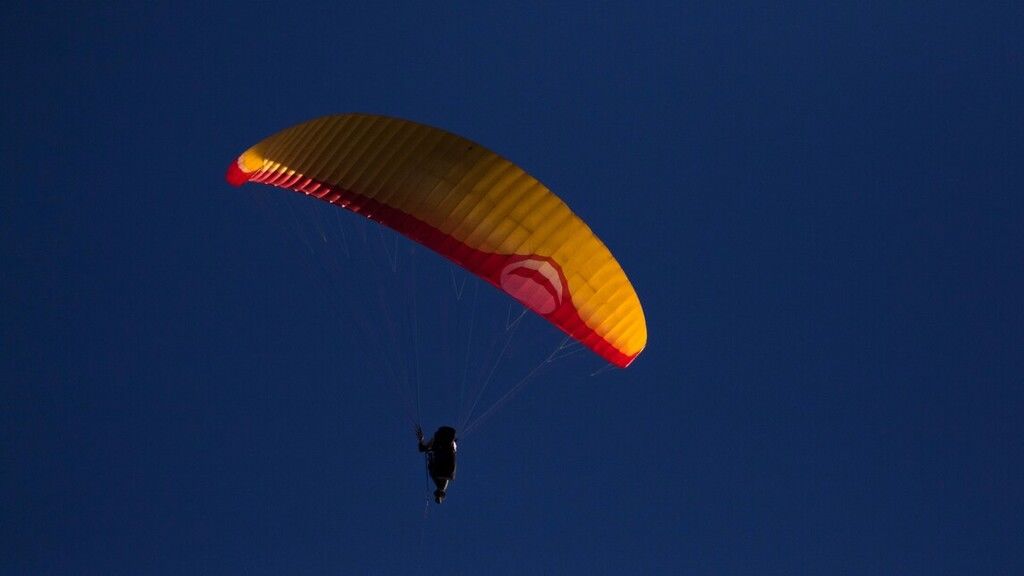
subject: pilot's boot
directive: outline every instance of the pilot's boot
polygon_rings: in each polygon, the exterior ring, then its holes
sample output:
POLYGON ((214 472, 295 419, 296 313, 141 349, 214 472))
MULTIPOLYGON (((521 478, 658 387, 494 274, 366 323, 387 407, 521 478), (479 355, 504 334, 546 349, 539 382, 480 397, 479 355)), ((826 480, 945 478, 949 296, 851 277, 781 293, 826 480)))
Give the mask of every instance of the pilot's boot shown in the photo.
POLYGON ((450 480, 446 478, 433 478, 437 488, 434 493, 435 501, 438 503, 444 502, 443 501, 446 496, 446 490, 448 486, 450 480))

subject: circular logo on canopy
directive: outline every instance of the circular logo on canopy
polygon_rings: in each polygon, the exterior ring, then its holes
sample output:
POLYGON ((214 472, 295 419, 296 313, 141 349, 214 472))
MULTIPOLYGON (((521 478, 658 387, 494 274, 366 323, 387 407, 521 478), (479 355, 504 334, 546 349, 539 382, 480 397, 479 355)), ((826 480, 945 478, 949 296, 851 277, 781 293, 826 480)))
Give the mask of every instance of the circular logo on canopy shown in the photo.
POLYGON ((529 308, 540 314, 548 314, 555 311, 561 303, 566 289, 558 266, 553 261, 539 257, 529 256, 518 259, 503 267, 500 277, 500 284, 502 289, 529 308))

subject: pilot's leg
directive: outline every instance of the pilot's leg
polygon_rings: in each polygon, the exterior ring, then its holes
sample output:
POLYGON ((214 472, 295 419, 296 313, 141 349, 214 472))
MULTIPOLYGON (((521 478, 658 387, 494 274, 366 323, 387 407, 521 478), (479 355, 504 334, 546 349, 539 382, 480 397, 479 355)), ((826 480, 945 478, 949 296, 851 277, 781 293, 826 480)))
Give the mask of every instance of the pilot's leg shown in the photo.
POLYGON ((451 479, 445 478, 434 477, 433 479, 437 488, 434 493, 436 503, 441 503, 444 499, 446 495, 446 491, 450 480, 451 479))

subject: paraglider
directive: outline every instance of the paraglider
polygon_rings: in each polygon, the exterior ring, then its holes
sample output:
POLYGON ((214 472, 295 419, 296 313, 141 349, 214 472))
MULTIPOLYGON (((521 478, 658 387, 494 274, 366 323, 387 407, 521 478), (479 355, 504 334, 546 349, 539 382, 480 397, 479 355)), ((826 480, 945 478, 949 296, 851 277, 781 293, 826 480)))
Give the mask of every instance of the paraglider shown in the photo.
POLYGON ((441 426, 435 433, 431 439, 425 442, 422 430, 417 426, 418 450, 426 454, 428 473, 436 486, 434 493, 435 502, 439 504, 443 502, 450 482, 455 479, 457 445, 456 432, 454 428, 447 426, 441 426))
MULTIPOLYGON (((319 118, 288 128, 252 146, 229 165, 226 178, 234 187, 253 182, 290 189, 365 216, 434 251, 503 291, 611 364, 623 368, 631 364, 647 343, 646 322, 639 298, 621 266, 591 229, 554 193, 515 164, 470 141, 442 130, 401 119, 363 114, 347 114, 319 118)), ((436 486, 435 502, 443 502, 455 473, 456 429, 444 425, 425 443, 417 422, 419 449, 427 455, 429 473, 436 486)))

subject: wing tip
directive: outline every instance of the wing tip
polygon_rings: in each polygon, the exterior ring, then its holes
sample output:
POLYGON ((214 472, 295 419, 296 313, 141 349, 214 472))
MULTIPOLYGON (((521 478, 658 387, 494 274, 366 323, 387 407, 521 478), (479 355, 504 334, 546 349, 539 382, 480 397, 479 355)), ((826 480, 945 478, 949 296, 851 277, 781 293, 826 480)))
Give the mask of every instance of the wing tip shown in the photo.
POLYGON ((235 187, 239 187, 249 181, 253 173, 245 171, 241 165, 242 157, 230 163, 225 176, 228 183, 235 187))

